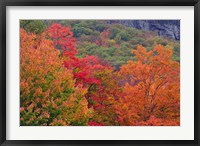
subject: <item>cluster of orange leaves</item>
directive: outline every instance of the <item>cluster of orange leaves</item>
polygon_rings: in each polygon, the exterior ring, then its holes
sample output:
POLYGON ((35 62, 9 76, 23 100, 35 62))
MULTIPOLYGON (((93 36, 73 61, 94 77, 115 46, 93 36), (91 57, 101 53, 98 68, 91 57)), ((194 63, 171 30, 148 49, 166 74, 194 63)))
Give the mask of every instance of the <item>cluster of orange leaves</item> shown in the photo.
POLYGON ((125 80, 124 87, 123 98, 120 98, 116 105, 116 109, 118 116, 120 124, 125 125, 179 125, 180 109, 180 67, 178 62, 172 61, 170 59, 172 55, 172 49, 165 49, 162 45, 158 45, 151 51, 147 52, 145 48, 141 46, 138 46, 137 50, 133 50, 133 53, 136 54, 137 62, 130 61, 125 65, 122 66, 119 72, 120 79, 124 82, 125 80))
POLYGON ((39 37, 34 34, 27 34, 23 29, 20 32, 20 92, 20 110, 21 118, 20 116, 21 125, 71 125, 75 124, 80 125, 87 123, 90 116, 91 111, 88 107, 88 103, 85 97, 84 97, 87 92, 87 88, 83 88, 82 86, 75 86, 75 81, 73 78, 72 72, 63 66, 63 59, 59 57, 60 51, 54 48, 53 43, 51 40, 46 39, 44 33, 39 37))
POLYGON ((148 52, 143 46, 138 46, 137 50, 132 51, 138 61, 128 61, 127 64, 121 66, 120 71, 114 71, 113 68, 100 59, 94 56, 87 56, 81 59, 76 57, 77 51, 75 45, 76 40, 73 38, 73 34, 68 27, 64 27, 58 24, 54 24, 45 31, 38 35, 25 32, 22 28, 20 31, 20 125, 83 125, 100 126, 119 125, 134 126, 149 125, 153 126, 164 125, 180 125, 180 67, 179 63, 171 60, 172 50, 159 45, 155 46, 154 50, 148 52))

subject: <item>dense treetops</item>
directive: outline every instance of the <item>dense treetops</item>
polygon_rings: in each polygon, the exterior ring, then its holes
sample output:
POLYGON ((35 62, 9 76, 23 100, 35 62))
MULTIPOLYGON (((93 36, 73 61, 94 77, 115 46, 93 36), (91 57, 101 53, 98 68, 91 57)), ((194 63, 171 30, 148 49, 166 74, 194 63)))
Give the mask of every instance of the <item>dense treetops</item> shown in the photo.
POLYGON ((54 23, 58 23, 62 25, 70 28, 73 33, 73 37, 76 38, 77 51, 80 53, 76 56, 82 58, 88 55, 92 55, 97 56, 107 62, 111 64, 115 69, 119 69, 121 65, 126 63, 129 60, 133 60, 134 58, 132 54, 130 53, 132 49, 137 48, 137 45, 142 45, 148 50, 152 50, 158 43, 173 50, 172 59, 176 61, 180 61, 180 46, 179 42, 164 36, 158 36, 156 32, 139 30, 135 28, 129 27, 116 23, 109 24, 106 20, 45 20, 22 20, 21 25, 27 32, 33 32, 38 34, 43 31, 54 23))
POLYGON ((76 126, 80 125, 99 126, 119 125, 134 126, 149 125, 147 126, 180 125, 180 67, 179 62, 175 59, 179 54, 179 43, 165 38, 159 38, 152 32, 143 32, 136 29, 114 24, 112 26, 102 21, 61 21, 51 24, 55 21, 51 21, 45 22, 39 21, 21 21, 22 28, 20 31, 20 125, 47 125, 52 126, 71 125, 76 126), (35 30, 35 26, 40 25, 44 25, 35 30), (156 38, 162 42, 157 42, 156 38))

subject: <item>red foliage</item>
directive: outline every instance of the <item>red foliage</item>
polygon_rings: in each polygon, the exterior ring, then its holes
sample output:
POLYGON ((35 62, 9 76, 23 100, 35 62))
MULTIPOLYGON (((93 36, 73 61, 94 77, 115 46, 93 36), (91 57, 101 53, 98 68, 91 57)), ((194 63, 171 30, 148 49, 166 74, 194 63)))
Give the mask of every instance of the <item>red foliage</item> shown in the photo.
POLYGON ((87 123, 89 124, 87 125, 92 126, 105 126, 105 124, 103 123, 98 123, 94 121, 91 121, 87 123))
POLYGON ((46 32, 48 36, 49 37, 53 40, 55 47, 59 49, 63 49, 61 50, 66 52, 65 53, 71 56, 75 55, 77 52, 75 46, 76 39, 73 37, 73 33, 70 29, 69 27, 63 27, 62 25, 54 23, 55 24, 53 24, 48 28, 46 32))
MULTIPOLYGON (((94 126, 117 125, 140 125, 151 126, 176 125, 180 125, 180 67, 179 63, 171 60, 172 50, 158 45, 151 51, 146 51, 146 48, 139 46, 134 52, 136 61, 128 61, 127 64, 121 66, 119 71, 114 72, 113 68, 95 56, 88 56, 81 58, 77 58, 76 40, 73 36, 73 33, 69 27, 64 27, 59 24, 53 24, 43 33, 39 35, 28 34, 21 29, 21 55, 21 70, 20 74, 21 80, 20 84, 21 100, 21 105, 20 112, 22 116, 28 116, 28 118, 21 117, 21 122, 25 125, 37 125, 39 120, 44 125, 85 125, 94 126)), ((100 40, 94 42, 98 45, 108 46, 107 42, 110 32, 106 30, 100 34, 100 40)))
POLYGON ((100 39, 95 41, 95 42, 97 46, 101 46, 108 47, 108 42, 106 42, 110 39, 108 39, 110 34, 109 30, 104 30, 102 33, 101 31, 100 38, 97 39, 100 39))
POLYGON ((81 84, 84 86, 88 86, 88 84, 97 84, 97 85, 101 84, 100 80, 96 79, 94 76, 94 72, 102 69, 106 67, 102 65, 101 65, 97 58, 93 56, 87 56, 84 58, 80 59, 75 56, 77 53, 77 51, 75 47, 75 37, 74 39, 73 34, 70 30, 70 28, 61 26, 60 24, 54 24, 48 28, 46 34, 47 32, 48 37, 50 37, 53 41, 56 48, 60 49, 60 46, 63 52, 63 57, 65 58, 64 65, 67 68, 73 70, 74 79, 76 79, 76 83, 77 85, 81 84))

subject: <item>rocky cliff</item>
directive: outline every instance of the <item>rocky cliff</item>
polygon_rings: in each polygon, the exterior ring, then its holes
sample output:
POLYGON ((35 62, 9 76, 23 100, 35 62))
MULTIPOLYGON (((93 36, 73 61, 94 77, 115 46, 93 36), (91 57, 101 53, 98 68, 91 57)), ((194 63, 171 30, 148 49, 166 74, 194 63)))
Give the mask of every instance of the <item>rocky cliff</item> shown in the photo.
POLYGON ((159 36, 166 36, 170 38, 172 38, 176 40, 180 40, 180 21, 178 20, 109 20, 108 23, 117 23, 125 25, 129 27, 133 27, 139 29, 149 31, 155 31, 157 32, 159 36))

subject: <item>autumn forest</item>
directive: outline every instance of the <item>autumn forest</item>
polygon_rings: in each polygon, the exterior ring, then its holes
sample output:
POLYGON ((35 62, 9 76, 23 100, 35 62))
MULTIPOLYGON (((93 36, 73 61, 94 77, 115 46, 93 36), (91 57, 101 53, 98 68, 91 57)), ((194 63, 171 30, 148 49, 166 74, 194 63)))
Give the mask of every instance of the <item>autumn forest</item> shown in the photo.
MULTIPOLYGON (((171 37, 163 33, 159 33, 159 30, 148 30, 140 29, 126 25, 118 21, 96 20, 20 20, 20 125, 23 126, 180 126, 180 40, 171 37)), ((164 26, 168 26, 163 23, 153 25, 164 26)), ((140 22, 148 25, 149 21, 140 22)), ((126 24, 133 22, 130 19, 126 24)))

